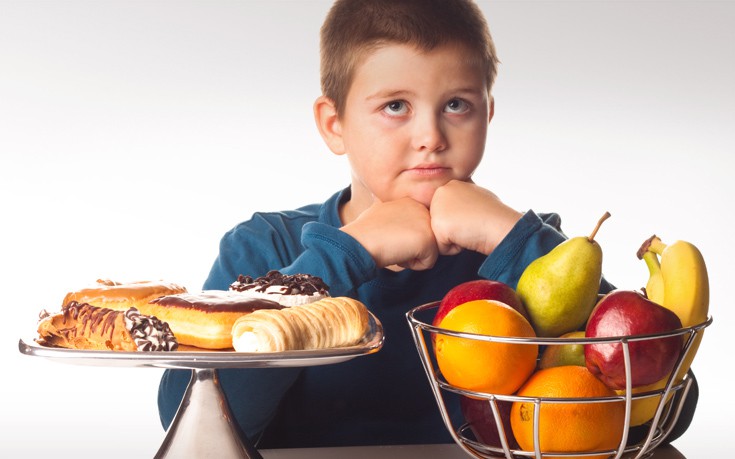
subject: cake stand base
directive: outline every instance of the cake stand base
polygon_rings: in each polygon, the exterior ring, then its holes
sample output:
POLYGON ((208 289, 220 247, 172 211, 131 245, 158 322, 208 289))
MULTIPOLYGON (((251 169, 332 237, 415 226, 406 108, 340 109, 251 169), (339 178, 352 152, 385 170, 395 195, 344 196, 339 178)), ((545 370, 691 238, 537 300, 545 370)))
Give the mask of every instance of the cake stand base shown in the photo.
POLYGON ((154 459, 208 458, 225 459, 262 459, 262 457, 241 432, 234 420, 220 386, 217 371, 213 369, 193 369, 191 379, 184 397, 173 421, 167 432, 165 439, 154 459))

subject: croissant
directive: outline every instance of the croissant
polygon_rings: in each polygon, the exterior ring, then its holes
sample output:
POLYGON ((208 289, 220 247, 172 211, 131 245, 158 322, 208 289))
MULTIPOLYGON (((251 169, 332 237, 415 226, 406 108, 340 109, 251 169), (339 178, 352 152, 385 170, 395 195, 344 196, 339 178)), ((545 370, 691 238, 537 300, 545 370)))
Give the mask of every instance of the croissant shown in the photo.
POLYGON ((283 309, 259 310, 239 318, 233 325, 232 332, 234 350, 241 352, 277 352, 291 350, 321 349, 354 345, 360 341, 369 329, 369 314, 364 304, 356 300, 345 297, 328 297, 312 303, 283 309))
POLYGON ((124 312, 71 301, 62 308, 61 312, 54 314, 43 312, 38 326, 39 342, 45 345, 75 349, 129 351, 175 351, 179 344, 167 324, 152 316, 141 315, 136 308, 130 308, 124 312))

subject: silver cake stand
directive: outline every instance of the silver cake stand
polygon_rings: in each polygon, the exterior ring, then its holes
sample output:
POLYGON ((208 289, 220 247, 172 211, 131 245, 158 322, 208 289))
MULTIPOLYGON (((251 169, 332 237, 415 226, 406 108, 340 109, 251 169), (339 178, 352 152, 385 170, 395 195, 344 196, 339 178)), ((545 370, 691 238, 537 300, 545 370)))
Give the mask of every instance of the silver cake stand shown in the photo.
POLYGON ((357 357, 374 353, 381 349, 384 339, 382 324, 371 313, 369 334, 356 346, 317 350, 292 351, 273 353, 240 353, 232 351, 210 351, 183 347, 174 352, 138 352, 92 351, 46 347, 37 343, 32 339, 19 339, 19 351, 26 355, 48 358, 67 363, 81 365, 127 367, 150 367, 170 369, 189 369, 193 373, 179 408, 160 448, 155 456, 156 459, 203 458, 232 459, 262 459, 256 448, 240 430, 234 420, 222 391, 217 374, 217 369, 240 368, 288 367, 303 367, 341 363, 357 357))

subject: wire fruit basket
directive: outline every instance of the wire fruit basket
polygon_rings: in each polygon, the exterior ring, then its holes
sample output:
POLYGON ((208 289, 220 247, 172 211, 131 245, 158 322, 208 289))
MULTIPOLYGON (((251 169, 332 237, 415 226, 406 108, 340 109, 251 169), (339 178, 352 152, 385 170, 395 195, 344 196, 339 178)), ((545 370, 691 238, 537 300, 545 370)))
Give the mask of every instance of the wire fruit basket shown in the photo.
POLYGON ((690 352, 696 352, 695 341, 712 322, 712 317, 698 325, 658 334, 604 338, 530 338, 491 336, 451 331, 430 324, 440 302, 433 302, 413 308, 406 316, 413 333, 413 338, 444 422, 455 442, 472 457, 483 459, 496 458, 516 459, 527 458, 583 458, 646 459, 652 456, 656 447, 662 444, 675 426, 692 383, 692 378, 687 375, 677 383, 676 376, 690 352), (626 381, 625 392, 613 397, 583 398, 528 397, 517 395, 505 395, 467 390, 451 384, 444 378, 437 364, 432 342, 439 334, 473 340, 502 343, 512 343, 544 347, 568 344, 621 344, 624 357, 626 381), (619 403, 625 401, 624 425, 621 441, 615 449, 590 451, 558 452, 539 450, 539 415, 542 405, 570 403, 619 403), (630 343, 638 341, 668 338, 681 335, 683 346, 681 354, 664 387, 637 393, 631 387, 631 372, 630 343), (491 444, 481 441, 470 423, 462 416, 450 414, 449 399, 458 396, 487 401, 498 440, 491 444), (510 427, 501 411, 515 402, 522 402, 534 405, 533 451, 519 450, 510 427), (631 426, 631 417, 634 401, 654 398, 658 400, 653 418, 640 426, 631 426))

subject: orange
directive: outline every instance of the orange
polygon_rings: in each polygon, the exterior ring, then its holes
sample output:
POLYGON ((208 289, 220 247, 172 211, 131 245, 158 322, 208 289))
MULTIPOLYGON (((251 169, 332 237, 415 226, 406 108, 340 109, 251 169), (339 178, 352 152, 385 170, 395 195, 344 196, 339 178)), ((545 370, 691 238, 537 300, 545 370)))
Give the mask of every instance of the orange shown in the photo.
MULTIPOLYGON (((480 392, 505 395, 514 393, 531 374, 535 368, 538 351, 537 344, 526 344, 493 342, 476 339, 437 334, 434 345, 437 362, 440 370, 447 382, 459 388, 480 392)), ((440 322, 439 327, 454 331, 505 337, 521 337, 532 338, 536 336, 530 323, 517 311, 504 303, 493 300, 475 300, 456 306, 440 322)))
MULTIPOLYGON (((562 403, 544 399, 540 403, 539 424, 539 450, 548 453, 558 453, 589 452, 618 449, 625 427, 625 401, 582 403, 562 403)), ((515 395, 527 397, 570 398, 587 398, 614 397, 617 393, 606 386, 585 367, 577 366, 560 366, 540 370, 534 373, 515 395)), ((534 451, 534 423, 535 405, 533 401, 516 401, 511 410, 511 424, 513 433, 520 447, 526 451, 534 451)), ((609 455, 596 455, 594 456, 568 456, 583 458, 601 458, 609 455)))

